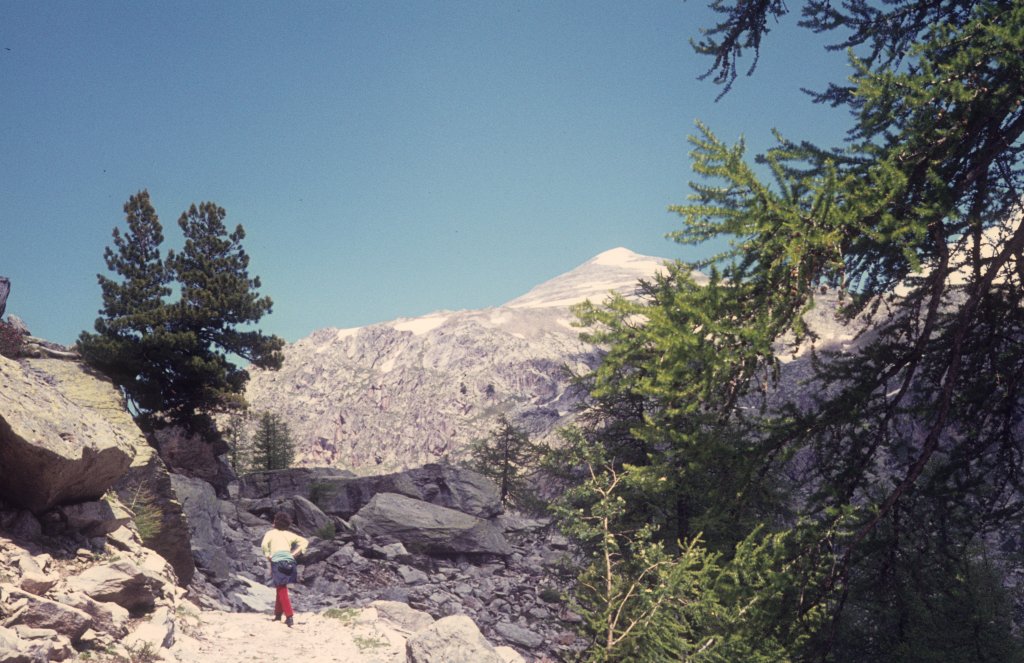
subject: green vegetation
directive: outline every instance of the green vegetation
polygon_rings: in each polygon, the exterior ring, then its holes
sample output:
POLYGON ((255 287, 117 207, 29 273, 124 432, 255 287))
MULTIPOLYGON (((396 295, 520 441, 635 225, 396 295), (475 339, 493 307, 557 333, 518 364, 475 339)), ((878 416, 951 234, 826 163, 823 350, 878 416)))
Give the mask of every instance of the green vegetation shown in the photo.
POLYGON ((334 538, 337 532, 335 523, 332 521, 327 523, 318 529, 315 534, 318 537, 325 540, 329 540, 334 538))
POLYGON ((258 427, 252 441, 252 447, 253 469, 262 470, 269 470, 286 469, 294 463, 294 446, 288 426, 281 419, 279 415, 265 412, 260 416, 258 427))
POLYGON ((243 475, 253 470, 253 455, 252 444, 247 433, 248 421, 248 408, 240 411, 232 412, 228 419, 228 423, 223 432, 224 439, 228 446, 228 451, 226 455, 229 464, 237 476, 243 475))
MULTIPOLYGON (((830 150, 778 137, 778 145, 749 164, 742 144, 727 146, 702 124, 692 142, 696 181, 689 203, 675 207, 683 226, 671 235, 679 243, 727 247, 703 262, 677 265, 642 286, 643 299, 579 307, 586 338, 608 349, 600 368, 581 378, 591 397, 579 430, 568 430, 560 464, 577 483, 557 505, 560 523, 592 556, 576 597, 593 641, 588 661, 756 660, 1024 661, 1012 607, 1022 599, 1004 577, 1004 565, 1023 561, 1013 547, 991 545, 1016 530, 1023 507, 1018 473, 1024 450, 1019 413, 1024 377, 1024 229, 1022 214, 1024 129, 1024 5, 1005 2, 809 2, 801 8, 805 28, 836 33, 839 46, 850 49, 853 77, 812 97, 852 115, 848 144, 830 150), (846 354, 820 347, 804 355, 814 375, 795 392, 779 393, 779 343, 807 347, 815 342, 804 321, 816 293, 840 293, 845 319, 874 325, 846 354), (689 275, 699 267, 711 280, 700 286, 689 275)), ((723 21, 706 32, 696 49, 715 58, 710 73, 729 89, 742 51, 758 50, 772 20, 788 12, 785 4, 713 1, 723 21)))
POLYGON ((137 531, 144 544, 150 544, 162 531, 164 514, 156 497, 145 482, 139 482, 125 488, 129 498, 126 507, 133 513, 133 521, 137 531))
POLYGON ((322 614, 326 617, 333 619, 336 619, 347 625, 350 625, 354 623, 359 614, 359 610, 355 608, 346 608, 342 609, 336 608, 327 608, 322 614))
POLYGON ((353 641, 357 648, 361 652, 372 651, 379 648, 389 646, 388 641, 379 635, 372 635, 366 636, 359 634, 353 634, 353 641))
POLYGON ((224 224, 226 212, 211 202, 193 206, 177 221, 186 239, 183 251, 162 257, 163 230, 146 191, 140 191, 124 205, 128 231, 113 230, 113 247, 105 249, 104 260, 115 278, 98 275, 104 305, 95 324, 96 333, 82 332, 77 344, 86 362, 112 378, 125 394, 140 424, 148 431, 166 424, 179 424, 191 431, 214 435, 210 413, 235 411, 244 405, 241 395, 249 374, 229 360, 233 355, 265 369, 280 367, 283 339, 240 328, 256 323, 273 308, 270 298, 258 296, 259 278, 248 276, 248 257, 241 245, 246 233, 240 225, 229 234, 224 224), (178 300, 168 300, 176 291, 178 300))
POLYGON ((513 425, 503 413, 498 419, 497 425, 488 438, 473 441, 470 445, 468 467, 493 480, 498 485, 501 502, 528 511, 536 511, 541 508, 528 479, 536 473, 545 449, 531 441, 525 429, 513 425))

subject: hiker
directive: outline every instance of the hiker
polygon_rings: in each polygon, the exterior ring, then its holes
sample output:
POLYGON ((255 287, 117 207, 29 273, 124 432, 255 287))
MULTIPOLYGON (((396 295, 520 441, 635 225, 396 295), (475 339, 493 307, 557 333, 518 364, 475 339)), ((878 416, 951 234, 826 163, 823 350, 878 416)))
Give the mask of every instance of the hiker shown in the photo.
POLYGON ((279 621, 283 613, 288 627, 293 627, 293 611, 287 585, 298 581, 297 563, 295 557, 301 554, 309 544, 305 538, 287 530, 291 523, 291 518, 286 512, 280 511, 275 514, 273 522, 274 527, 266 532, 262 540, 261 548, 270 565, 271 578, 268 583, 276 587, 276 597, 274 613, 274 621, 279 621))

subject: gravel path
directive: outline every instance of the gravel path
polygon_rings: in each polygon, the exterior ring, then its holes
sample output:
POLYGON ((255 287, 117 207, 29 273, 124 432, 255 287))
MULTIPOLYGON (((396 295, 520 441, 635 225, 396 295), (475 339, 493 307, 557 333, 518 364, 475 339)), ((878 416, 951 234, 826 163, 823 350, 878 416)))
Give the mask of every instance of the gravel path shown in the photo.
POLYGON ((210 611, 187 615, 168 653, 182 663, 237 663, 241 662, 264 663, 324 663, 340 661, 346 663, 405 663, 405 636, 378 619, 376 609, 363 609, 333 610, 322 614, 296 613, 294 627, 289 628, 282 622, 273 622, 269 614, 210 611))

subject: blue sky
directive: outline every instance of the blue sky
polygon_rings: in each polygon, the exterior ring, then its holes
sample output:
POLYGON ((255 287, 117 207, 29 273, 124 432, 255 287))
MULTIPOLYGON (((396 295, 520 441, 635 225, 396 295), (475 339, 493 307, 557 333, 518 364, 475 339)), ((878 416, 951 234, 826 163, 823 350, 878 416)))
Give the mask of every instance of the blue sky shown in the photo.
POLYGON ((847 76, 843 55, 825 55, 817 38, 795 28, 792 16, 768 35, 757 70, 717 104, 718 87, 696 79, 710 63, 694 54, 688 40, 712 21, 704 3, 694 0, 600 1, 132 2, 0 1, 0 273, 13 281, 7 311, 23 318, 35 335, 66 344, 92 326, 101 303, 95 274, 107 271, 101 256, 115 226, 124 227, 122 205, 136 190, 148 189, 165 229, 165 249, 181 247, 176 220, 192 202, 214 201, 226 209, 228 225, 243 224, 251 267, 276 305, 259 326, 292 342, 321 327, 350 327, 436 311, 496 306, 612 247, 623 246, 642 254, 688 259, 696 254, 663 238, 679 224, 666 207, 685 200, 692 175, 687 140, 699 118, 729 143, 745 136, 751 154, 770 146, 772 127, 791 137, 837 145, 848 118, 813 104, 798 90, 847 76))

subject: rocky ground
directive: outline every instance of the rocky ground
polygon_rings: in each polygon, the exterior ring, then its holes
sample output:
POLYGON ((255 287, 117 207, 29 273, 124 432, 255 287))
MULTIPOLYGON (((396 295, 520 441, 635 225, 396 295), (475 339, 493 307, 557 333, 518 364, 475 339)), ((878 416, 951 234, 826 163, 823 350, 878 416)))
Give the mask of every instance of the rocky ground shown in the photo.
POLYGON ((567 601, 575 562, 567 541, 544 520, 504 513, 495 485, 474 472, 446 464, 434 464, 397 473, 359 477, 336 470, 306 468, 249 475, 237 482, 210 445, 166 444, 145 437, 130 418, 115 387, 74 361, 45 355, 15 360, 0 356, 0 663, 34 663, 71 660, 126 663, 273 660, 279 636, 289 637, 304 659, 420 663, 487 663, 560 661, 578 649, 578 618, 567 601), (259 543, 275 512, 288 511, 296 530, 312 542, 300 561, 301 582, 293 586, 299 620, 293 630, 267 619, 273 600, 259 543))

